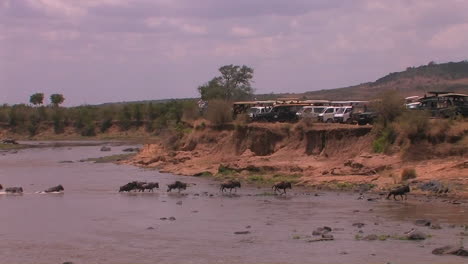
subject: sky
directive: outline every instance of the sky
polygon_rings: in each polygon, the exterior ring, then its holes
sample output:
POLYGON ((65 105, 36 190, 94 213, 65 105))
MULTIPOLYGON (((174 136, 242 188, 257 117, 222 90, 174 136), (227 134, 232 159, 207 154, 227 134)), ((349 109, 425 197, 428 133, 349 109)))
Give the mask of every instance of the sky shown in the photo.
POLYGON ((300 92, 342 87, 375 80, 391 72, 404 70, 409 66, 418 66, 431 62, 461 61, 468 58, 468 0, 234 0, 0 0, 0 103, 28 103, 30 94, 43 91, 47 99, 51 93, 62 93, 65 97, 65 105, 95 104, 107 102, 198 97, 197 87, 218 75, 218 67, 229 64, 246 65, 254 69, 253 86, 257 93, 300 92))

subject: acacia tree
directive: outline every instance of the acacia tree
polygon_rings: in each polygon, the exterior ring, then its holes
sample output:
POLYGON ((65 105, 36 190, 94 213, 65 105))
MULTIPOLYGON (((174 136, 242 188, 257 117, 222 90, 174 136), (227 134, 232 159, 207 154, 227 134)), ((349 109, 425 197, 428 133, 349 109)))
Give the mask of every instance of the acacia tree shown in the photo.
POLYGON ((50 100, 52 104, 56 107, 63 103, 65 99, 63 95, 61 94, 53 94, 50 96, 50 100))
POLYGON ((226 65, 219 68, 221 75, 214 78, 207 83, 199 87, 198 90, 203 100, 220 99, 227 101, 243 99, 250 97, 253 93, 253 89, 251 86, 251 82, 254 70, 246 65, 239 66, 230 64, 232 65, 226 65))
POLYGON ((30 96, 30 100, 29 100, 31 104, 35 105, 39 105, 43 104, 44 96, 44 94, 42 93, 36 93, 30 96))

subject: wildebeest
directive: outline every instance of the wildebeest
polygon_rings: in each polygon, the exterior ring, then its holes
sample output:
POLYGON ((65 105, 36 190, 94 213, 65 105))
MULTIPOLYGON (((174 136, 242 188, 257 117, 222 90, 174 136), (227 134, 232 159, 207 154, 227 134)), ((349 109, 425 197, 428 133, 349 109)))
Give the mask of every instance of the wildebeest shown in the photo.
POLYGON ((181 189, 185 190, 187 188, 187 184, 179 181, 175 181, 174 183, 166 185, 168 186, 168 188, 167 192, 171 192, 172 189, 178 189, 178 190, 180 193, 181 189))
POLYGON ((8 193, 23 193, 23 188, 21 187, 9 187, 4 190, 8 193))
POLYGON ((0 183, 0 190, 4 189, 3 188, 3 187, 0 183))
POLYGON ((140 189, 138 190, 143 192, 147 189, 152 192, 154 192, 153 188, 159 188, 159 183, 157 182, 150 182, 145 184, 144 183, 141 187, 143 188, 138 188, 140 189))
POLYGON ((136 184, 135 182, 131 182, 129 183, 128 183, 120 187, 119 192, 129 192, 135 189, 136 189, 136 184))
POLYGON ((221 183, 220 188, 221 192, 224 192, 225 189, 229 189, 231 194, 232 189, 234 189, 237 193, 237 188, 241 188, 241 184, 240 181, 236 180, 229 180, 229 181, 221 183))
POLYGON ((13 139, 4 139, 3 138, 2 143, 7 144, 15 144, 15 145, 19 143, 15 140, 13 139))
POLYGON ((49 188, 44 191, 46 193, 57 192, 64 191, 64 187, 61 185, 57 185, 59 186, 56 186, 49 188))
POLYGON ((147 182, 132 181, 120 187, 119 192, 127 192, 141 190, 139 191, 144 190, 144 187, 143 187, 146 183, 147 182))
POLYGON ((389 199, 392 194, 395 201, 396 199, 397 201, 396 196, 399 195, 403 200, 403 196, 404 196, 406 201, 407 197, 406 193, 408 193, 410 192, 410 188, 409 185, 405 185, 400 187, 399 187, 392 190, 388 193, 387 199, 389 199))
POLYGON ((282 189, 283 190, 283 194, 286 194, 286 190, 287 188, 292 189, 292 184, 289 182, 284 181, 277 183, 271 187, 273 188, 271 189, 274 189, 275 194, 277 191, 282 189))

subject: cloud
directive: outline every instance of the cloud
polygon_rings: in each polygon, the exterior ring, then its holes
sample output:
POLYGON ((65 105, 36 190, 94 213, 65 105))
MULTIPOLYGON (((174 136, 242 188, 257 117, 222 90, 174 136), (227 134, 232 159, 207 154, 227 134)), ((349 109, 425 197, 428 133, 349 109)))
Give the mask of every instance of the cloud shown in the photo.
POLYGON ((176 28, 181 31, 192 34, 205 34, 207 33, 207 29, 205 27, 198 25, 191 24, 186 22, 182 19, 178 18, 164 17, 150 17, 145 20, 145 22, 148 27, 155 28, 159 28, 163 27, 168 26, 175 28, 176 28))
POLYGON ((115 5, 120 6, 127 4, 129 0, 66 0, 26 0, 27 3, 32 7, 40 10, 48 14, 52 15, 56 15, 68 17, 81 17, 87 14, 89 9, 92 8, 104 5, 109 6, 115 5))
POLYGON ((430 41, 429 44, 433 47, 440 49, 455 49, 462 48, 466 49, 468 46, 468 23, 464 23, 466 24, 461 24, 453 25, 442 30, 434 35, 430 41))
POLYGON ((344 86, 376 79, 389 72, 403 70, 408 66, 424 64, 432 60, 440 62, 466 59, 466 47, 468 31, 467 1, 455 0, 438 1, 396 0, 366 0, 352 1, 330 0, 239 0, 235 1, 199 0, 0 0, 0 53, 1 65, 0 77, 6 102, 21 102, 33 87, 46 87, 51 90, 61 90, 68 95, 66 102, 71 104, 92 103, 121 100, 197 96, 196 87, 216 75, 216 69, 225 64, 247 64, 255 69, 255 85, 258 92, 303 91, 344 86))
POLYGON ((242 37, 250 37, 255 35, 255 31, 252 29, 247 27, 233 26, 230 31, 233 36, 242 37))

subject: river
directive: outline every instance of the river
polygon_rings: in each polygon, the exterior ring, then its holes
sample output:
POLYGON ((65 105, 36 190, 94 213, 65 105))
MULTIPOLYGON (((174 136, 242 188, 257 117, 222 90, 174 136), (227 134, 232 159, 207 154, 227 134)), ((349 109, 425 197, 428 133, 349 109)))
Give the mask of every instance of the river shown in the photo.
POLYGON ((130 166, 107 163, 78 162, 83 159, 121 153, 129 145, 113 145, 111 152, 100 152, 100 146, 66 146, 34 148, 0 154, 0 183, 4 186, 22 186, 25 192, 21 195, 0 195, 0 263, 61 263, 68 261, 76 263, 285 263, 466 263, 466 258, 454 256, 435 256, 430 253, 436 247, 461 243, 462 224, 468 224, 467 204, 456 205, 410 196, 407 202, 379 199, 375 201, 357 200, 358 194, 349 193, 319 192, 295 187, 285 196, 272 196, 268 187, 243 186, 235 195, 220 195, 217 183, 205 178, 176 176, 130 166), (356 236, 365 236, 369 234, 401 236, 414 227, 431 236, 422 242, 392 239, 372 241, 356 240, 356 236), (121 193, 117 191, 120 186, 132 180, 157 181, 162 188, 152 193, 121 193), (333 227, 334 241, 307 242, 316 237, 311 235, 314 229, 323 226, 333 227), (190 182, 189 188, 181 194, 166 192, 165 186, 175 180, 190 182), (442 224, 442 230, 414 226, 413 220, 427 218, 442 224), (65 189, 65 194, 38 194, 37 192, 61 183, 65 189), (362 229, 351 225, 357 222, 365 223, 362 229), (248 231, 248 234, 233 234, 238 231, 248 231), (175 220, 161 220, 175 216, 175 220), (60 163, 66 159, 73 163, 60 163))

